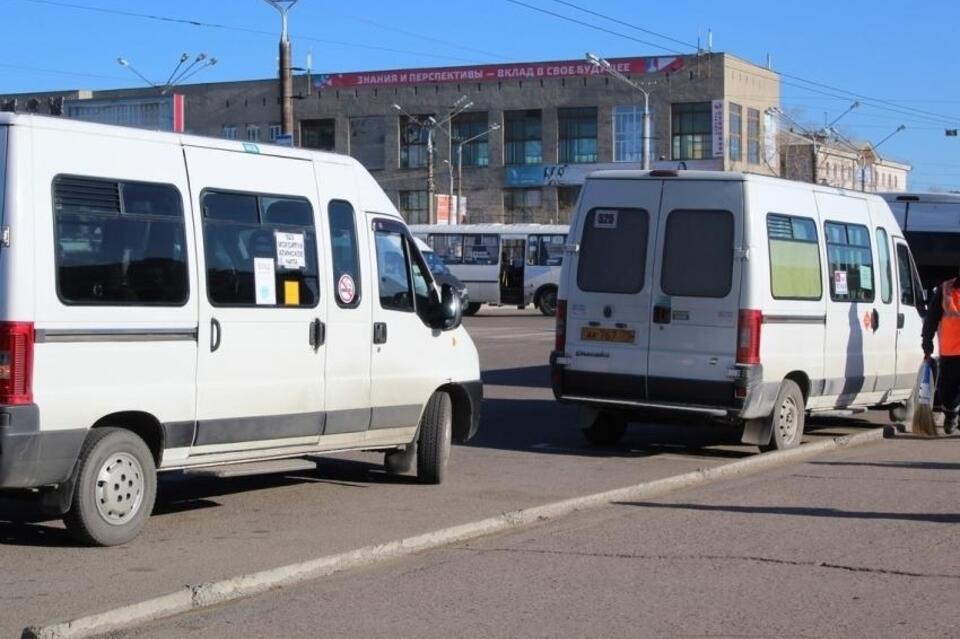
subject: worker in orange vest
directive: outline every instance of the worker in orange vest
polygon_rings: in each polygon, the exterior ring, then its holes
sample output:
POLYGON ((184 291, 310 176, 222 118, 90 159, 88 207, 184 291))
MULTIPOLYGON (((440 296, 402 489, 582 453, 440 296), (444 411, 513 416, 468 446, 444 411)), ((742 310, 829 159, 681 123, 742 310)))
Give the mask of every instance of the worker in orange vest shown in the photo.
POLYGON ((937 289, 929 305, 922 332, 922 347, 926 357, 930 358, 934 350, 933 339, 935 332, 939 337, 939 372, 938 389, 945 416, 944 427, 945 434, 951 434, 957 429, 960 406, 960 277, 944 281, 937 289))

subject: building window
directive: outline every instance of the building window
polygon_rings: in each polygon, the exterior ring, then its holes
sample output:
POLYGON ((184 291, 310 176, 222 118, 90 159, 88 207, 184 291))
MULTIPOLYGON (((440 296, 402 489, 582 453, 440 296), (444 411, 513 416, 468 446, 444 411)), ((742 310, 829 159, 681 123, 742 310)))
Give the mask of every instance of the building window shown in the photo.
POLYGON ((425 190, 411 190, 409 191, 400 191, 398 208, 408 224, 426 224, 430 223, 428 205, 428 192, 425 190))
POLYGON ((301 147, 328 151, 333 151, 335 148, 335 119, 319 119, 317 120, 307 120, 301 121, 301 147))
POLYGON ((672 160, 691 160, 708 159, 712 157, 712 102, 698 102, 696 103, 677 103, 672 105, 672 160))
MULTIPOLYGON (((614 132, 614 162, 642 162, 643 142, 643 106, 615 106, 613 118, 614 132)), ((653 135, 652 124, 654 120, 651 112, 651 130, 649 134, 652 141, 653 135)))
POLYGON ((489 144, 488 140, 489 134, 485 133, 489 127, 487 112, 470 112, 457 115, 452 122, 452 142, 460 148, 459 143, 468 140, 472 140, 462 146, 462 166, 484 167, 489 165, 489 144))
POLYGON ((246 135, 247 141, 252 142, 260 142, 260 127, 257 125, 247 125, 246 130, 246 135))
POLYGON ((367 170, 383 170, 385 166, 385 144, 386 120, 383 116, 351 117, 349 121, 350 131, 350 155, 362 164, 367 170))
MULTIPOLYGON (((760 164, 760 114, 758 110, 754 109, 748 109, 747 140, 748 149, 747 150, 749 164, 760 164)), ((837 177, 835 172, 834 177, 837 177)))
POLYGON ((731 162, 742 162, 742 107, 734 103, 730 103, 729 108, 729 139, 728 143, 729 149, 729 158, 731 162))
POLYGON ((510 189, 504 190, 504 197, 505 223, 531 222, 535 221, 542 206, 542 193, 540 188, 532 188, 530 189, 510 189))
MULTIPOLYGON (((407 116, 400 115, 399 119, 400 135, 400 168, 409 169, 423 168, 427 166, 427 152, 429 129, 422 126, 407 116)), ((419 115, 416 119, 423 121, 432 116, 426 115, 419 115)))
POLYGON ((557 223, 568 225, 573 216, 582 187, 581 185, 571 185, 569 186, 557 186, 558 206, 558 218, 557 223))
POLYGON ((270 142, 275 142, 282 133, 282 129, 281 125, 277 124, 273 124, 269 126, 268 133, 270 142))
POLYGON ((508 111, 504 113, 504 119, 505 165, 514 165, 537 164, 542 163, 542 112, 538 110, 525 110, 521 111, 508 111))
POLYGON ((558 109, 559 132, 559 163, 593 163, 598 161, 597 149, 598 111, 596 107, 580 107, 578 108, 564 108, 558 109))
POLYGON ((222 127, 222 137, 226 139, 236 140, 238 136, 238 131, 236 126, 230 125, 226 125, 222 127))

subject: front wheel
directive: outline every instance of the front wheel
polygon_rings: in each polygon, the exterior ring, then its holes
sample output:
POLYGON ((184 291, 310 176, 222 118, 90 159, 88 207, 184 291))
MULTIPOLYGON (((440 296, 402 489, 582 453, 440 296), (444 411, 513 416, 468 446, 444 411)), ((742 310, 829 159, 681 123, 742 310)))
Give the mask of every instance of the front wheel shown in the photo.
POLYGON ((762 451, 784 450, 797 447, 800 443, 803 435, 805 419, 805 404, 802 392, 796 383, 788 379, 782 383, 773 411, 768 419, 771 421, 772 431, 770 442, 766 445, 760 447, 762 451))
POLYGON ((416 453, 418 479, 424 483, 433 484, 441 484, 445 476, 452 443, 452 400, 446 392, 437 392, 430 398, 421 421, 416 453))
POLYGON ((64 522, 71 535, 82 543, 100 546, 112 546, 127 543, 138 535, 153 509, 156 496, 157 480, 153 456, 142 439, 132 432, 117 428, 99 428, 89 432, 80 452, 72 505, 64 517, 64 522))
POLYGON ((557 289, 551 287, 545 290, 540 294, 538 306, 541 312, 544 316, 552 317, 556 315, 557 303, 557 289))
POLYGON ((470 302, 462 311, 464 316, 472 316, 476 314, 480 310, 481 304, 474 302, 470 302))
POLYGON ((625 433, 627 427, 627 423, 626 419, 615 414, 599 412, 591 425, 583 430, 585 437, 590 443, 600 446, 614 446, 620 441, 625 433))

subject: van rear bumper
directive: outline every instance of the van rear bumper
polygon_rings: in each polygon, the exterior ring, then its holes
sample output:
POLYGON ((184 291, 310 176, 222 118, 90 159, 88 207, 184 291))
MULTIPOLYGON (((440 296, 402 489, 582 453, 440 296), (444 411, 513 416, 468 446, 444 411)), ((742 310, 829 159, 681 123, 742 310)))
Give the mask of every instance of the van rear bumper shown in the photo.
POLYGON ((0 406, 0 489, 11 488, 32 488, 59 484, 66 480, 71 474, 87 431, 83 429, 40 432, 39 409, 35 404, 11 406, 0 406))
POLYGON ((730 417, 748 419, 769 414, 773 399, 767 402, 762 382, 762 369, 758 366, 743 368, 739 378, 722 381, 711 381, 653 378, 643 376, 568 370, 559 354, 552 352, 550 360, 553 391, 557 401, 625 411, 646 409, 697 413, 718 417, 730 417))

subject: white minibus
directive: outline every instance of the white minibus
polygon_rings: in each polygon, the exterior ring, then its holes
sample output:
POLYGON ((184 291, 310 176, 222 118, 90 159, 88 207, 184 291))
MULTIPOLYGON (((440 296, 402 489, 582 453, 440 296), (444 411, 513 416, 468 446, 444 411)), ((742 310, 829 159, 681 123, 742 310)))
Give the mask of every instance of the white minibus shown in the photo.
POLYGON ((767 448, 790 448, 800 443, 807 412, 887 407, 904 419, 902 407, 910 402, 920 363, 923 299, 909 247, 886 202, 873 195, 761 176, 718 172, 656 170, 595 172, 588 178, 571 228, 560 286, 556 347, 551 359, 554 394, 561 401, 582 406, 582 422, 589 440, 612 445, 622 436, 627 425, 656 411, 683 411, 743 424, 743 442, 767 448))
POLYGON ((439 483, 444 477, 451 441, 467 441, 477 429, 482 390, 476 347, 460 324, 459 297, 448 287, 438 287, 395 208, 370 175, 352 158, 304 150, 107 126, 33 115, 0 115, 0 489, 34 491, 47 508, 63 515, 69 530, 84 542, 106 546, 126 542, 138 533, 154 506, 158 471, 196 471, 218 466, 267 461, 276 469, 318 453, 354 450, 383 450, 388 471, 415 470, 423 482, 439 483))
POLYGON ((930 291, 944 281, 960 274, 960 194, 932 193, 880 193, 882 197, 887 201, 909 244, 925 291, 930 291))
POLYGON ((464 314, 473 315, 485 304, 523 308, 532 303, 545 315, 552 316, 556 313, 557 288, 563 257, 563 249, 569 227, 564 225, 512 224, 477 224, 473 225, 412 225, 411 231, 426 241, 451 270, 469 289, 470 303, 464 310, 464 314))

